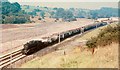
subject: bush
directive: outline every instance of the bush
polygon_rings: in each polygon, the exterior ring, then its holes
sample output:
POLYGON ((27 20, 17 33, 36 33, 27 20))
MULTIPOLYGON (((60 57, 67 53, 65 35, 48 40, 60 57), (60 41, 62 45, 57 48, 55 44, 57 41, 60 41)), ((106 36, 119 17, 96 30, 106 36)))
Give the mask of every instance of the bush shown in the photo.
POLYGON ((91 38, 91 40, 89 40, 86 44, 89 48, 93 48, 97 47, 97 43, 95 42, 97 42, 97 38, 93 37, 95 38, 91 38))
POLYGON ((24 23, 28 21, 26 19, 22 17, 18 17, 17 19, 16 17, 13 23, 16 23, 14 24, 19 23, 24 23))
POLYGON ((10 16, 6 16, 5 19, 2 19, 2 23, 5 24, 9 23, 12 24, 17 24, 29 22, 30 20, 29 16, 25 15, 21 15, 15 16, 16 15, 12 15, 10 16))
POLYGON ((38 20, 43 20, 40 18, 38 18, 38 20))
POLYGON ((109 45, 113 42, 114 42, 118 43, 119 41, 118 42, 119 36, 119 31, 120 27, 119 29, 120 25, 117 25, 113 27, 109 25, 110 26, 105 27, 107 28, 102 29, 100 33, 99 33, 97 37, 94 37, 89 40, 86 44, 89 48, 94 48, 98 46, 104 46, 109 45))

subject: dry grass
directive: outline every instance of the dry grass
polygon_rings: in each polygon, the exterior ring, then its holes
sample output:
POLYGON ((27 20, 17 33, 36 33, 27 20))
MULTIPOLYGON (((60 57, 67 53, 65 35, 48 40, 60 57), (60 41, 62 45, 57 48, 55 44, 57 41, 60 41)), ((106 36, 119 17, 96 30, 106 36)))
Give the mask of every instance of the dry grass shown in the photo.
POLYGON ((90 51, 86 50, 85 49, 82 53, 80 50, 79 51, 77 47, 73 49, 70 53, 68 53, 65 55, 63 55, 63 50, 61 50, 51 53, 39 58, 39 57, 26 63, 22 65, 22 68, 45 68, 43 67, 48 68, 117 68, 118 66, 118 51, 115 50, 118 50, 118 44, 113 44, 109 46, 104 47, 106 48, 101 48, 97 49, 97 51, 93 56, 90 51))
MULTIPOLYGON (((82 48, 78 46, 73 46, 72 44, 72 47, 70 46, 66 46, 66 49, 65 47, 60 49, 60 50, 50 53, 42 57, 38 57, 22 65, 21 68, 118 68, 118 44, 114 43, 112 44, 107 46, 103 48, 104 47, 102 47, 95 49, 95 53, 92 55, 91 51, 87 48, 82 48), (64 55, 64 51, 66 51, 66 55, 64 55), (69 49, 67 48, 69 47, 69 49)), ((84 35, 80 38, 75 41, 76 42, 81 41, 79 40, 84 40, 89 39, 93 36, 96 36, 100 30, 101 28, 105 28, 103 27, 96 29, 84 35)), ((112 25, 114 25, 113 23, 112 25)))

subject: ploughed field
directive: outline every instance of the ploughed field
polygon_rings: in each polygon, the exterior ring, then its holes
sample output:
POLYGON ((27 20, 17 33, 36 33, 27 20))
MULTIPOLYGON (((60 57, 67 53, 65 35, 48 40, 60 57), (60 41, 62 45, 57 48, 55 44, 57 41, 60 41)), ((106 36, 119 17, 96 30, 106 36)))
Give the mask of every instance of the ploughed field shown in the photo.
POLYGON ((51 23, 53 22, 49 23, 46 22, 42 23, 36 23, 32 24, 34 23, 28 24, 2 24, 0 25, 1 27, 0 31, 1 35, 1 37, 0 44, 1 42, 0 51, 0 55, 1 55, 8 51, 9 50, 14 50, 18 48, 18 49, 22 48, 22 45, 29 41, 36 39, 38 39, 38 40, 42 37, 46 37, 55 33, 58 33, 72 29, 73 29, 84 26, 88 25, 93 23, 93 21, 89 19, 78 19, 77 21, 69 22, 55 22, 51 23))

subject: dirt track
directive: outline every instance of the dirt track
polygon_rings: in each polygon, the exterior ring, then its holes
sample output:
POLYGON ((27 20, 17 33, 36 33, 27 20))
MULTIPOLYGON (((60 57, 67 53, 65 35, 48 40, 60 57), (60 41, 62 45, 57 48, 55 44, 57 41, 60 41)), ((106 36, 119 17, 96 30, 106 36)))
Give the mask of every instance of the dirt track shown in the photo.
POLYGON ((9 25, 11 24, 7 25, 1 25, 0 26, 2 26, 2 29, 0 29, 0 33, 2 34, 2 40, 0 40, 0 41, 2 45, 0 49, 0 53, 3 52, 5 52, 5 50, 16 47, 17 46, 22 45, 28 41, 35 39, 38 39, 42 37, 47 36, 51 34, 60 32, 76 28, 84 26, 90 24, 94 23, 93 22, 92 20, 84 19, 78 19, 78 21, 70 22, 61 22, 47 23, 43 23, 27 24, 21 24, 17 25, 19 24, 12 25, 14 24, 9 25))

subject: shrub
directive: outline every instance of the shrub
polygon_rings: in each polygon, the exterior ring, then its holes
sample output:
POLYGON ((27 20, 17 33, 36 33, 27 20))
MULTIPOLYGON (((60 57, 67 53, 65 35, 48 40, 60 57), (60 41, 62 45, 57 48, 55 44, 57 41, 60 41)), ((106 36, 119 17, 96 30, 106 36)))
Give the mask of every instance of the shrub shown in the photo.
POLYGON ((38 18, 38 20, 43 20, 40 18, 38 18))
POLYGON ((100 33, 99 33, 97 37, 94 37, 89 40, 86 44, 89 48, 94 48, 98 46, 104 46, 109 45, 113 42, 116 42, 117 44, 119 37, 119 31, 120 27, 119 29, 120 25, 113 26, 115 27, 108 25, 110 26, 105 27, 107 28, 102 29, 100 33))
POLYGON ((5 24, 9 23, 12 24, 16 24, 25 23, 30 21, 30 19, 28 15, 17 15, 19 16, 13 15, 9 15, 11 16, 6 16, 4 17, 6 18, 2 19, 2 23, 5 24))
POLYGON ((93 37, 95 38, 91 38, 91 40, 87 41, 86 45, 90 48, 94 48, 97 47, 97 43, 95 42, 97 42, 97 38, 93 37))
POLYGON ((28 21, 26 19, 22 17, 18 17, 17 19, 16 17, 13 23, 16 23, 14 24, 19 23, 24 23, 28 21))

